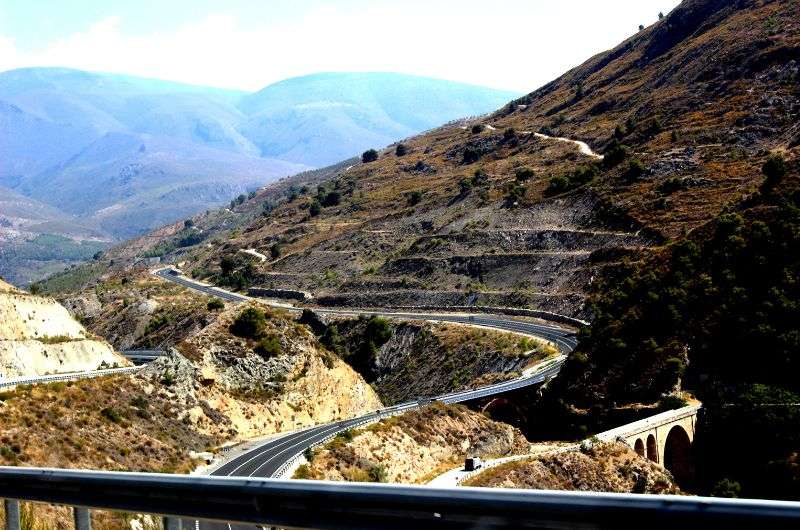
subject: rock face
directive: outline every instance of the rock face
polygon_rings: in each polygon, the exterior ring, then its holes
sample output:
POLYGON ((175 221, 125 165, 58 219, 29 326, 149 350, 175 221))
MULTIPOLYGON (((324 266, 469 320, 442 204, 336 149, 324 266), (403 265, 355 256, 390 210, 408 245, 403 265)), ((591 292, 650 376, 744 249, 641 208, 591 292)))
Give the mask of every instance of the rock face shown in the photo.
POLYGON ((267 324, 268 333, 277 338, 281 345, 279 353, 269 355, 258 354, 247 340, 231 335, 228 327, 242 308, 233 308, 221 314, 213 323, 176 346, 180 351, 152 363, 140 376, 151 384, 152 391, 174 404, 179 412, 201 432, 211 435, 241 439, 284 431, 356 416, 382 407, 381 401, 361 376, 337 357, 319 348, 316 340, 307 328, 282 315, 271 314, 267 324))
POLYGON ((64 307, 49 299, 31 295, 0 281, 0 378, 42 375, 55 373, 94 370, 101 367, 126 366, 130 364, 125 358, 115 353, 112 347, 105 342, 89 336, 86 331, 68 312, 64 307))

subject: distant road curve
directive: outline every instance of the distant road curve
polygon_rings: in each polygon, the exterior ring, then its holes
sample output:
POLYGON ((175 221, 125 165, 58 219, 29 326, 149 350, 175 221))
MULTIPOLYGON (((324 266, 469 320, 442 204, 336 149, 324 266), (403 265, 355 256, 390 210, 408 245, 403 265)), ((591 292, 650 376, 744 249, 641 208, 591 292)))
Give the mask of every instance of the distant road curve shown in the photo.
MULTIPOLYGON (((405 320, 420 320, 446 322, 488 327, 542 338, 555 344, 563 354, 571 352, 577 344, 577 336, 573 331, 557 326, 526 321, 498 315, 474 315, 453 313, 388 311, 348 309, 313 308, 319 314, 346 316, 374 315, 405 320)), ((241 302, 254 301, 275 307, 298 312, 303 310, 288 303, 271 302, 228 291, 187 277, 172 268, 156 269, 153 274, 163 279, 183 286, 206 295, 220 298, 232 302, 241 302)))

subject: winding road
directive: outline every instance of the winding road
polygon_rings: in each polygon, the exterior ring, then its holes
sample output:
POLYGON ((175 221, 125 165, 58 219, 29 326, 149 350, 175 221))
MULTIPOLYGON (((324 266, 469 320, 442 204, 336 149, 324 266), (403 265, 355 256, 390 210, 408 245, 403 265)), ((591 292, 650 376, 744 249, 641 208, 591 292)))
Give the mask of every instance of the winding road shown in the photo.
MULTIPOLYGON (((314 308, 318 313, 338 316, 375 315, 406 320, 422 320, 438 322, 447 322, 486 327, 542 338, 555 344, 562 353, 560 357, 544 363, 519 378, 484 387, 425 398, 388 407, 359 417, 316 426, 276 436, 247 450, 212 470, 211 475, 224 476, 273 477, 282 475, 292 463, 308 448, 324 442, 343 431, 417 408, 434 400, 446 403, 456 403, 480 398, 513 390, 540 383, 557 375, 568 353, 577 345, 577 337, 573 331, 561 327, 495 315, 446 314, 415 312, 399 312, 314 308)), ((254 301, 298 312, 302 309, 290 305, 259 300, 212 286, 184 276, 174 269, 165 268, 152 272, 158 277, 210 296, 215 296, 234 303, 254 301)))

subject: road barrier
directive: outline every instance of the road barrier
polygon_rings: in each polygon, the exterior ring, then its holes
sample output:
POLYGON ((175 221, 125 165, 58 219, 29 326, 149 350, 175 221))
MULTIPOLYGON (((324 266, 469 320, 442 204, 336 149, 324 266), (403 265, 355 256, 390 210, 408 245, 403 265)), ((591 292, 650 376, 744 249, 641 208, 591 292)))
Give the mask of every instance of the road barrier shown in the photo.
POLYGON ((398 530, 408 528, 421 529, 588 529, 641 530, 721 528, 736 530, 768 528, 772 530, 800 528, 800 503, 792 502, 669 496, 550 491, 464 488, 449 489, 381 484, 364 484, 157 474, 0 467, 0 497, 6 499, 6 529, 19 529, 19 500, 74 506, 76 528, 87 530, 90 523, 89 510, 96 509, 162 515, 165 529, 180 528, 181 520, 208 520, 285 528, 398 530))

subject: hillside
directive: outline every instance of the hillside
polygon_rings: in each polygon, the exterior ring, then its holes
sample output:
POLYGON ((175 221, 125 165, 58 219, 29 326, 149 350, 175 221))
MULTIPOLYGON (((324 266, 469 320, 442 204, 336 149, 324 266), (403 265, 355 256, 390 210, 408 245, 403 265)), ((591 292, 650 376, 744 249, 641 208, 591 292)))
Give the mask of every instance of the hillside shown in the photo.
POLYGON ((287 180, 295 185, 281 194, 267 190, 241 206, 255 210, 262 204, 267 213, 210 248, 196 247, 165 254, 163 258, 186 262, 185 269, 213 281, 239 287, 258 285, 310 290, 321 304, 376 306, 471 305, 534 307, 586 318, 592 315, 584 300, 593 281, 617 269, 623 261, 640 259, 645 250, 682 237, 759 187, 759 169, 771 151, 796 144, 796 68, 792 48, 796 38, 796 3, 688 1, 658 23, 488 117, 448 125, 381 151, 377 160, 334 169, 325 184, 300 176, 287 180), (274 257, 265 263, 245 263, 238 251, 250 248, 274 257), (581 140, 607 157, 601 162, 586 149, 551 137, 581 140), (710 54, 716 57, 712 71, 704 58, 710 54), (219 266, 227 255, 226 271, 219 266))
POLYGON ((114 351, 108 343, 88 333, 63 307, 53 300, 29 294, 0 281, 0 379, 80 371, 85 371, 129 365, 128 361, 114 351))
POLYGON ((373 482, 408 483, 424 483, 444 471, 457 465, 468 455, 493 457, 524 453, 529 445, 519 431, 508 425, 492 421, 482 415, 459 405, 444 405, 436 403, 420 410, 389 418, 362 429, 344 432, 327 444, 305 455, 307 463, 301 465, 295 474, 295 478, 373 482))
MULTIPOLYGON (((449 82, 394 74, 326 74, 286 80, 252 94, 114 74, 93 73, 61 68, 27 68, 0 73, 0 155, 5 162, 0 168, 0 185, 52 207, 50 235, 72 237, 54 222, 66 216, 101 233, 104 239, 124 240, 229 201, 236 196, 312 166, 328 164, 462 116, 488 112, 517 94, 449 82), (412 102, 423 99, 425 93, 431 106, 424 111, 412 102)), ((69 261, 66 251, 55 245, 49 248, 55 259, 41 252, 42 276, 69 261)), ((0 267, 9 270, 14 282, 24 265, 0 256, 0 267)), ((9 216, 4 204, 0 205, 0 216, 9 216)))
POLYGON ((649 494, 678 494, 679 490, 668 472, 656 464, 640 456, 624 444, 600 444, 584 451, 571 451, 541 456, 537 458, 515 461, 499 465, 476 475, 465 481, 464 486, 588 491, 649 494))

